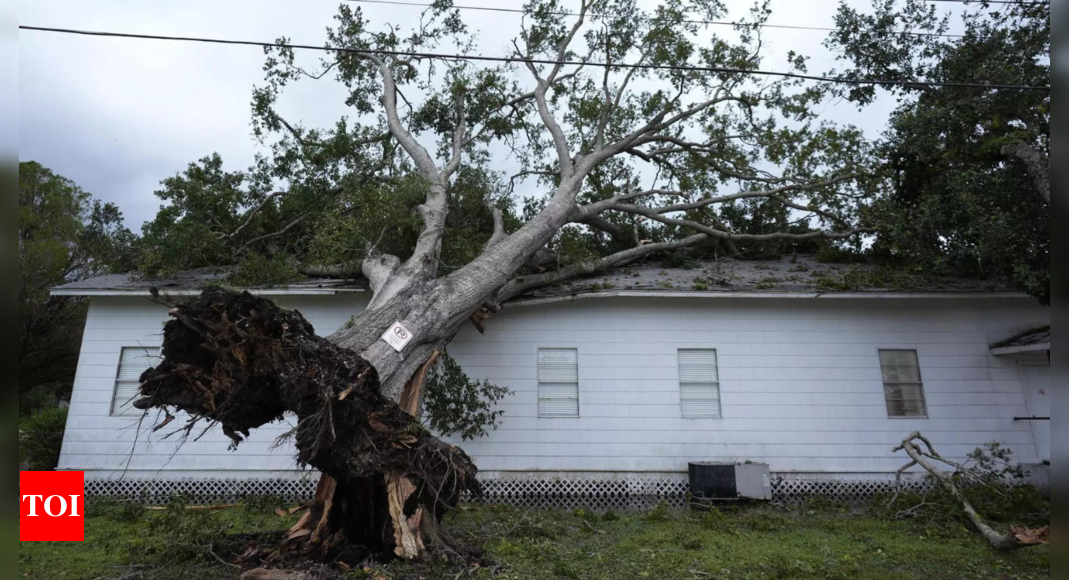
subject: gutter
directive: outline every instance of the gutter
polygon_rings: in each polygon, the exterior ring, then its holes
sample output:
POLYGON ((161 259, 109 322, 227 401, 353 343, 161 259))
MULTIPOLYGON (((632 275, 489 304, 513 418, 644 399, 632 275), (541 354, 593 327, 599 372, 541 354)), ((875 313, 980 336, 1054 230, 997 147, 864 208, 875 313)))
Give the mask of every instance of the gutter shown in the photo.
MULTIPOLYGON (((347 294, 368 292, 364 289, 341 289, 319 288, 296 289, 290 288, 279 288, 275 289, 245 289, 252 294, 259 296, 298 296, 305 295, 314 296, 347 294)), ((82 290, 72 289, 68 290, 60 289, 53 289, 50 295, 58 297, 150 297, 151 293, 146 289, 131 290, 105 289, 82 290)), ((163 296, 171 296, 180 297, 197 296, 201 295, 201 290, 181 290, 169 291, 161 290, 159 294, 163 296)))
MULTIPOLYGON (((1028 298, 1027 294, 1016 292, 986 292, 868 293, 758 292, 704 292, 684 291, 680 292, 622 290, 618 291, 592 292, 521 300, 508 302, 503 306, 510 308, 541 305, 592 299, 619 298, 732 299, 1016 299, 1028 298)), ((245 289, 256 296, 279 296, 308 295, 313 296, 366 293, 368 289, 350 288, 272 288, 268 289, 245 289)), ((128 290, 116 289, 66 289, 58 288, 51 291, 51 296, 88 297, 123 297, 152 296, 147 289, 128 290)), ((188 289, 171 291, 160 290, 160 296, 200 296, 201 290, 188 289)))
POLYGON ((1028 298, 1026 294, 1017 292, 921 293, 857 293, 747 292, 687 292, 635 291, 631 290, 585 293, 523 300, 506 303, 504 307, 511 308, 532 306, 601 298, 665 298, 706 299, 1015 299, 1028 298))
POLYGON ((1050 342, 1031 345, 1007 347, 991 348, 991 354, 997 356, 1007 356, 1020 354, 1043 353, 1050 353, 1050 342))

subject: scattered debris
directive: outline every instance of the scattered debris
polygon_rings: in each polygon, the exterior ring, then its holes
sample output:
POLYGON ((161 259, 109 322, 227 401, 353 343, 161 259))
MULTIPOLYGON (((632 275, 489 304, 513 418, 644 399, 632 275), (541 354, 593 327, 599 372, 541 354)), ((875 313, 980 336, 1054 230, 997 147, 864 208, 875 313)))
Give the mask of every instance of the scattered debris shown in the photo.
MULTIPOLYGON (((893 452, 904 451, 911 457, 912 461, 898 471, 897 476, 900 484, 903 473, 912 467, 920 466, 933 476, 959 501, 972 524, 995 549, 1002 551, 1009 551, 1049 543, 1049 526, 1036 530, 1020 527, 1012 528, 1008 534, 1000 534, 988 525, 964 495, 951 474, 940 469, 933 461, 953 468, 960 472, 967 472, 967 467, 942 457, 936 452, 932 443, 919 432, 914 432, 905 439, 901 446, 895 448, 893 452), (917 443, 923 443, 923 448, 917 443)), ((978 484, 974 477, 970 483, 978 484)))

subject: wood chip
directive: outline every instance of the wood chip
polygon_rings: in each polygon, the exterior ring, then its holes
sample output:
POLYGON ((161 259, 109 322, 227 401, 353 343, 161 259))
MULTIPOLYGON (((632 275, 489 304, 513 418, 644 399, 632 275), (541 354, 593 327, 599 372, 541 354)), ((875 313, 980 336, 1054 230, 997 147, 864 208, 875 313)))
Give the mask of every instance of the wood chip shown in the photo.
POLYGON ((1046 527, 1036 530, 1023 527, 1013 527, 1010 531, 1022 545, 1044 545, 1049 544, 1050 527, 1046 527))

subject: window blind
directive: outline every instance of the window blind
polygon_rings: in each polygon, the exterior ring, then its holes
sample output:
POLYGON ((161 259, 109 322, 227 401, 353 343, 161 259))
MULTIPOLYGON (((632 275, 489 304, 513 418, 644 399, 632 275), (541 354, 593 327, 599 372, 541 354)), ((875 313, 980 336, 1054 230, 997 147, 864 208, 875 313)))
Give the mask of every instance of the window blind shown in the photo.
POLYGON ((717 350, 678 350, 679 366, 679 382, 682 414, 683 418, 722 418, 717 350))
POLYGON ((122 349, 116 380, 111 412, 112 416, 126 416, 137 415, 142 412, 132 406, 132 402, 137 396, 140 383, 140 376, 148 369, 159 365, 162 361, 159 348, 128 347, 122 349))
POLYGON ((880 356, 888 415, 892 417, 927 417, 926 403, 918 356, 916 350, 880 350, 880 356))
POLYGON ((538 416, 544 418, 579 418, 579 396, 578 353, 576 349, 539 349, 538 354, 538 416))

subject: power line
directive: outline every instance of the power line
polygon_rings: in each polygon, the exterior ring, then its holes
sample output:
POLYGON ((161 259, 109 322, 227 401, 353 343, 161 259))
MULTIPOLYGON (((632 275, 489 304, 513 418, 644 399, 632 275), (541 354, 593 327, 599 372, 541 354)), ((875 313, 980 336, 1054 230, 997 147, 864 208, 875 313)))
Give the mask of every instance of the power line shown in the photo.
POLYGON ((562 61, 532 58, 432 53, 376 49, 362 49, 292 44, 281 45, 268 42, 139 34, 55 28, 20 25, 19 30, 98 37, 189 42, 269 48, 285 47, 295 49, 374 56, 376 55, 447 60, 458 60, 482 62, 519 63, 542 65, 581 66, 608 68, 651 70, 666 70, 688 72, 702 72, 716 74, 733 74, 787 78, 842 84, 884 86, 917 86, 962 88, 1035 90, 1049 92, 1051 87, 974 83, 955 83, 916 81, 899 81, 826 77, 793 73, 714 67, 671 65, 627 64, 575 61, 562 61))
MULTIPOLYGON (((985 0, 988 4, 1011 5, 1038 6, 1050 6, 1050 1, 1035 1, 1013 0, 985 0)), ((926 2, 935 3, 950 3, 973 4, 983 4, 984 0, 925 0, 926 2)))
MULTIPOLYGON (((840 30, 836 28, 794 25, 768 24, 762 24, 756 25, 743 22, 683 19, 671 21, 680 23, 727 26, 748 26, 762 28, 825 32, 835 32, 840 30)), ((350 2, 370 4, 403 6, 427 8, 431 9, 432 5, 423 3, 394 0, 346 0, 350 2)), ((459 5, 454 5, 450 8, 465 10, 522 14, 526 12, 522 9, 459 5)), ((923 32, 902 31, 895 34, 914 36, 957 38, 963 38, 964 35, 927 33, 923 32)), ((553 12, 552 14, 562 16, 580 16, 578 12, 569 11, 553 12)), ((654 21, 662 20, 655 17, 654 21)))

